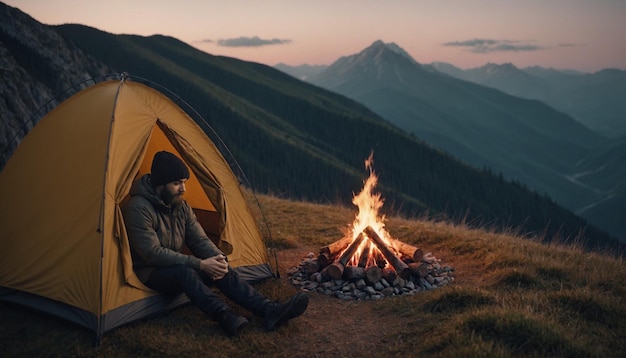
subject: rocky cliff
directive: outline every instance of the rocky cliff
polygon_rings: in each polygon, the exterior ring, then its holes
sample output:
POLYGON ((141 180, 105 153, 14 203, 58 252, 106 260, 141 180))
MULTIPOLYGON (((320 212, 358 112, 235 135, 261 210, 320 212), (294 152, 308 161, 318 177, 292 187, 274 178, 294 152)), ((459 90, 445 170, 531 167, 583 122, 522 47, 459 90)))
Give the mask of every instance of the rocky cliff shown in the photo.
POLYGON ((111 69, 86 55, 74 45, 66 40, 51 26, 42 24, 18 9, 0 3, 0 70, 2 78, 0 85, 0 168, 2 168, 19 142, 45 113, 67 96, 90 83, 87 80, 114 72, 111 69))

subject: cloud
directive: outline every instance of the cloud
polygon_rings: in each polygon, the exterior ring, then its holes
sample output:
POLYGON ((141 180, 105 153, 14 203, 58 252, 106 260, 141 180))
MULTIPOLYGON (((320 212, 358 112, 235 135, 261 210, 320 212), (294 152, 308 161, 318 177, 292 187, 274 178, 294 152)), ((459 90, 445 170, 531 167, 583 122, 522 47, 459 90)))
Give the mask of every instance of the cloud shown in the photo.
POLYGON ((217 45, 227 47, 257 47, 269 45, 284 44, 290 43, 292 41, 289 39, 276 39, 278 38, 270 39, 262 39, 257 36, 252 37, 242 37, 227 39, 220 39, 216 41, 217 45))
POLYGON ((472 40, 448 42, 443 44, 444 46, 461 47, 467 48, 470 52, 479 53, 502 52, 509 52, 532 51, 544 50, 546 48, 530 43, 524 43, 519 41, 507 40, 481 39, 470 39, 472 40))

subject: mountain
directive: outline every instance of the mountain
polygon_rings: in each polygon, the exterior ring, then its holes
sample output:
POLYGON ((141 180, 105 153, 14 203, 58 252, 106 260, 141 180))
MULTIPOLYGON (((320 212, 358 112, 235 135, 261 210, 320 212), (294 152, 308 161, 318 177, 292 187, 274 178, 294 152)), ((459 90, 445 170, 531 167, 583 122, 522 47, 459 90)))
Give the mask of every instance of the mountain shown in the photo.
MULTIPOLYGON (((0 125, 0 148, 10 147, 11 152, 19 141, 35 124, 29 117, 34 111, 47 101, 76 84, 80 84, 96 75, 110 73, 106 66, 94 59, 87 56, 73 45, 63 40, 59 34, 48 27, 35 21, 29 16, 18 10, 0 3, 0 40, 0 65, 4 85, 0 87, 0 111, 2 118, 0 125)), ((8 158, 4 156, 0 158, 0 167, 3 167, 8 158)), ((48 105, 48 109, 58 105, 58 101, 52 100, 48 105)))
POLYGON ((290 66, 283 63, 280 63, 274 66, 276 69, 286 73, 294 77, 304 81, 310 81, 314 79, 317 75, 329 66, 323 65, 308 65, 306 64, 298 66, 290 66))
POLYGON ((626 135, 626 71, 614 69, 606 69, 593 73, 585 73, 542 68, 537 66, 520 69, 511 64, 505 64, 499 65, 491 63, 478 68, 462 70, 448 64, 432 64, 440 71, 454 77, 497 89, 512 95, 524 98, 539 100, 562 112, 566 113, 581 123, 605 136, 613 138, 626 135))
POLYGON ((434 62, 428 65, 430 67, 439 72, 444 73, 457 78, 466 80, 466 75, 465 71, 448 63, 442 62, 434 62))
POLYGON ((546 97, 550 90, 550 86, 543 81, 523 71, 518 70, 515 66, 509 63, 500 65, 489 63, 481 67, 464 71, 466 74, 465 79, 469 81, 500 90, 504 92, 518 97, 527 98, 524 94, 529 93, 536 93, 531 99, 541 99, 546 97))
POLYGON ((576 207, 594 194, 581 192, 580 186, 573 184, 562 174, 573 170, 577 161, 603 140, 601 136, 589 130, 569 117, 539 102, 521 99, 486 87, 463 81, 435 72, 429 71, 391 50, 380 40, 358 54, 341 58, 318 76, 314 83, 320 86, 343 94, 364 104, 392 123, 432 145, 447 151, 463 161, 479 168, 487 167, 508 177, 522 182, 542 193, 548 193, 558 201, 569 207, 576 207))
POLYGON ((444 62, 430 64, 439 71, 454 77, 498 89, 504 92, 521 97, 540 100, 570 115, 577 120, 609 138, 579 161, 567 176, 569 180, 596 192, 595 196, 570 209, 620 237, 626 237, 626 227, 623 214, 626 210, 626 192, 623 181, 626 176, 626 135, 626 71, 608 69, 589 74, 573 71, 546 69, 538 66, 519 69, 510 64, 499 65, 490 64, 474 69, 462 70, 444 62))
MULTIPOLYGON (((392 123, 432 145, 448 152, 463 161, 479 168, 486 167, 511 179, 519 181, 541 193, 546 193, 563 205, 575 211, 605 200, 606 192, 571 179, 573 174, 581 172, 578 163, 597 148, 609 142, 607 138, 589 129, 565 113, 556 110, 539 101, 520 98, 471 82, 479 78, 493 86, 516 82, 516 89, 542 93, 543 81, 510 65, 502 66, 490 64, 473 71, 464 71, 439 63, 423 66, 408 59, 379 40, 356 55, 342 57, 317 76, 313 83, 322 87, 345 95, 364 104, 392 123), (465 80, 455 79, 461 72, 465 80)), ((621 228, 611 232, 626 238, 626 224, 620 224, 621 228)))
POLYGON ((600 194, 601 198, 577 210, 576 212, 620 237, 626 237, 626 230, 624 226, 626 209, 626 173, 626 137, 622 137, 603 146, 586 157, 577 164, 577 172, 571 175, 570 179, 593 188, 600 194))
POLYGON ((509 63, 501 65, 490 63, 480 67, 466 70, 463 70, 450 64, 439 62, 430 64, 438 71, 454 77, 499 90, 506 93, 519 97, 533 99, 540 99, 545 98, 550 91, 549 86, 545 81, 521 70, 509 63), (534 93, 533 97, 527 97, 526 93, 534 93))
MULTIPOLYGON (((485 170, 476 170, 426 145, 392 125, 359 103, 337 94, 303 82, 268 66, 205 53, 174 38, 158 35, 147 37, 132 35, 115 35, 81 25, 43 26, 49 36, 61 36, 55 41, 43 44, 42 52, 73 45, 82 53, 76 63, 68 63, 68 68, 87 68, 91 65, 102 64, 116 73, 128 72, 131 79, 147 78, 179 95, 207 121, 198 123, 213 137, 216 131, 245 173, 242 181, 258 192, 294 199, 351 205, 352 194, 360 189, 365 175, 363 161, 373 149, 380 191, 386 202, 385 211, 409 216, 424 215, 461 220, 498 229, 515 228, 531 237, 549 240, 558 237, 576 241, 582 229, 587 248, 609 246, 618 250, 625 250, 617 240, 547 198, 485 170)), ((18 43, 29 42, 26 31, 3 35, 18 43)), ((9 8, 8 16, 0 18, 0 22, 10 24, 18 10, 9 8)), ((4 98, 7 103, 13 103, 29 93, 15 93, 4 98)), ((14 52, 2 47, 3 57, 13 58, 14 52)), ((30 77, 35 84, 40 81, 31 68, 30 77)), ((94 69, 89 75, 97 77, 101 74, 94 69)), ((29 19, 33 27, 41 26, 35 20, 29 19)))

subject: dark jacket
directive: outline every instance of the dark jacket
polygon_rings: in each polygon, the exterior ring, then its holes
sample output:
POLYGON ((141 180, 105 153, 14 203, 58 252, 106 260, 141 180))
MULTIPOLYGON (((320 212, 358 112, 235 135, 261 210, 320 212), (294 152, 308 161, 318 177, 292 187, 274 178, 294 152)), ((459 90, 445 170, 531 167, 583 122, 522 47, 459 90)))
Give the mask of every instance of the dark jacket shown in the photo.
POLYGON ((186 201, 171 207, 166 205, 154 190, 150 182, 150 175, 146 174, 133 184, 128 201, 123 205, 122 210, 126 229, 129 239, 135 272, 142 281, 146 281, 154 267, 163 267, 175 265, 185 265, 199 270, 201 260, 222 253, 208 237, 198 222, 193 211, 186 201), (193 255, 181 253, 185 243, 193 255))

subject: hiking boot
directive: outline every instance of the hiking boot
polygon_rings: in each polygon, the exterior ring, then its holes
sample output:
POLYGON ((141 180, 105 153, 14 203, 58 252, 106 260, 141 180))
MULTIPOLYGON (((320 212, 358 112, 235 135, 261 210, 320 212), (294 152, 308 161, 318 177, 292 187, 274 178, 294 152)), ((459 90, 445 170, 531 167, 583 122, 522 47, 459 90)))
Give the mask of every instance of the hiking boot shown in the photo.
POLYGON ((303 314, 308 306, 309 298, 305 293, 299 292, 288 300, 288 301, 282 304, 276 303, 269 303, 264 320, 264 324, 267 330, 272 331, 289 320, 303 314))
POLYGON ((241 329, 248 324, 248 320, 244 317, 235 314, 229 310, 225 310, 219 315, 217 320, 228 336, 232 337, 238 335, 241 329))

